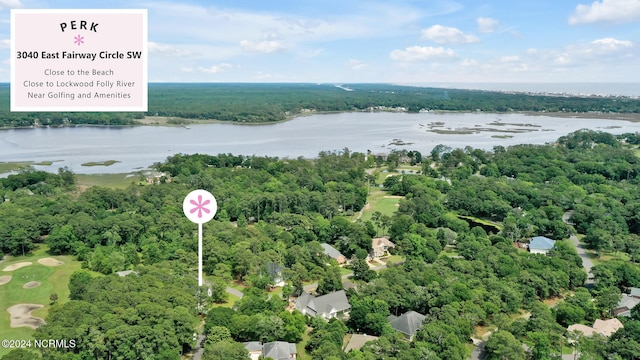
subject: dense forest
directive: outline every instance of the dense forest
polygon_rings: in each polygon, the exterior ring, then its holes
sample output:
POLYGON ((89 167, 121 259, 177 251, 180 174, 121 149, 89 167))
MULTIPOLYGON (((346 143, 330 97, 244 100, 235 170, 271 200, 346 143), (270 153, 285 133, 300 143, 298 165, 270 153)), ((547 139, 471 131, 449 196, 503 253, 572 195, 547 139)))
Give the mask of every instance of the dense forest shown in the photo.
POLYGON ((99 125, 134 125, 145 116, 156 116, 227 121, 247 123, 281 121, 294 116, 311 112, 342 111, 361 111, 373 109, 396 110, 415 112, 422 110, 507 112, 518 111, 585 113, 589 112, 606 113, 640 113, 640 99, 596 96, 588 97, 522 94, 472 90, 429 88, 382 84, 361 84, 345 85, 341 88, 328 84, 209 84, 151 83, 148 90, 148 111, 131 113, 115 112, 59 112, 37 113, 9 111, 9 86, 0 86, 0 127, 63 126, 84 124, 99 125))
MULTIPOLYGON (((629 287, 640 287, 640 164, 636 134, 615 135, 585 130, 569 134, 548 145, 495 146, 491 151, 470 148, 452 149, 440 144, 429 155, 396 150, 384 159, 350 151, 322 152, 313 160, 231 155, 177 154, 153 166, 166 174, 157 185, 133 185, 124 190, 94 187, 78 192, 73 173, 63 168, 56 175, 28 169, 0 180, 0 251, 20 256, 44 242, 52 254, 74 254, 84 267, 70 277, 71 298, 52 306, 45 324, 36 331, 34 337, 78 339, 74 349, 44 349, 40 355, 47 359, 176 359, 195 348, 193 334, 203 320, 205 339, 204 359, 245 359, 248 355, 241 341, 285 341, 301 344, 299 357, 318 359, 466 359, 471 355, 471 337, 491 328, 484 352, 488 359, 559 359, 561 354, 576 348, 582 359, 640 359, 640 309, 621 319, 625 327, 610 337, 576 337, 565 330, 569 324, 592 324, 594 320, 612 318, 612 310, 629 287), (329 243, 350 259, 355 287, 345 290, 351 306, 350 318, 326 322, 287 310, 288 298, 300 295, 305 284, 316 282, 318 295, 343 289, 342 268, 323 253, 320 243, 329 243), (195 187, 214 193, 219 209, 215 219, 204 226, 204 269, 213 294, 204 296, 195 284, 197 245, 194 226, 182 215, 182 198, 195 187), (389 195, 402 197, 393 216, 375 216, 369 221, 354 220, 352 216, 364 208, 371 187, 384 189, 389 195), (364 260, 371 249, 371 239, 383 232, 396 244, 393 254, 405 260, 381 270, 371 271, 364 260), (387 317, 411 311, 426 315, 412 343, 404 340, 389 324, 387 317), (577 232, 596 255, 603 255, 593 268, 594 286, 584 288, 587 275, 574 246, 566 238, 577 232), (548 256, 530 253, 516 245, 540 235, 558 240, 548 256), (343 339, 346 333, 366 333, 380 338, 344 354, 343 339), (286 285, 275 293, 266 268, 273 263, 283 265, 286 285), (219 306, 230 300, 225 286, 242 283, 244 296, 229 307, 219 306), (406 161, 421 169, 417 175, 394 171, 406 161), (470 225, 468 217, 495 224, 486 228, 470 225), (123 278, 113 273, 128 269, 136 272, 123 278)), ((39 354, 16 350, 2 359, 30 358, 39 354)))

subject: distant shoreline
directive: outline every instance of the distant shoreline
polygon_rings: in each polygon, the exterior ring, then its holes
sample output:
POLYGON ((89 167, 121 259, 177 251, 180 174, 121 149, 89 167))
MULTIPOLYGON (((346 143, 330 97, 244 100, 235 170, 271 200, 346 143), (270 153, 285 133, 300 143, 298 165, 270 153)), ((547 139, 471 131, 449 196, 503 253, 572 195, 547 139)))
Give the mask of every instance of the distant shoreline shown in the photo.
MULTIPOLYGON (((248 126, 268 125, 281 123, 308 116, 323 114, 356 113, 365 113, 370 111, 356 110, 351 111, 312 111, 288 116, 282 120, 263 122, 240 122, 211 119, 202 120, 176 117, 154 116, 147 116, 140 120, 135 120, 137 124, 115 125, 87 124, 76 124, 56 126, 52 126, 52 128, 79 127, 116 128, 146 126, 182 127, 194 125, 217 124, 224 124, 248 126), (184 120, 179 123, 170 123, 170 121, 180 121, 184 120)), ((520 112, 481 112, 479 113, 502 115, 520 114, 528 116, 542 116, 572 119, 593 119, 614 120, 634 122, 640 122, 640 114, 634 113, 599 113, 595 112, 583 113, 522 111, 520 112)), ((462 111, 453 111, 435 110, 429 113, 438 114, 473 114, 478 112, 462 111)), ((27 126, 25 127, 1 127, 0 130, 23 129, 44 128, 42 127, 27 126)), ((386 111, 374 111, 380 113, 386 111)), ((408 114, 416 114, 414 113, 404 112, 408 114)))

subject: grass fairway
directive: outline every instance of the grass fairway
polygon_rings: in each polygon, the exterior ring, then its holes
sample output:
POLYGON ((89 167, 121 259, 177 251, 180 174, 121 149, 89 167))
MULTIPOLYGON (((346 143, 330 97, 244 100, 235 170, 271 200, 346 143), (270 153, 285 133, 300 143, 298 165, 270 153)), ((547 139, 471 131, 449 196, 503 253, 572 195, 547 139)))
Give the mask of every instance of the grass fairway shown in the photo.
MULTIPOLYGON (((50 307, 49 295, 55 291, 59 297, 58 303, 63 303, 67 301, 69 296, 68 281, 70 276, 73 271, 80 269, 81 263, 75 260, 70 256, 51 256, 46 253, 46 246, 42 246, 32 254, 27 256, 11 257, 0 263, 0 276, 11 275, 13 279, 8 283, 0 286, 0 339, 32 339, 33 329, 26 327, 11 328, 9 314, 6 309, 14 304, 27 303, 41 304, 46 306, 31 313, 34 317, 46 318, 50 307), (52 257, 57 260, 62 261, 62 265, 53 267, 39 264, 38 259, 52 257), (13 271, 3 271, 7 266, 21 262, 31 262, 32 264, 13 271), (22 286, 30 281, 37 281, 41 283, 38 287, 26 289, 22 286)), ((0 348, 0 358, 8 353, 11 349, 0 348)))
MULTIPOLYGON (((395 196, 391 196, 383 190, 373 188, 367 198, 368 206, 365 207, 362 212, 362 217, 360 218, 363 222, 371 219, 372 214, 376 211, 378 211, 384 215, 391 216, 397 211, 400 197, 395 196)), ((356 220, 359 214, 355 213, 351 220, 356 220)))
POLYGON ((140 174, 127 174, 121 173, 119 174, 95 174, 91 175, 81 174, 76 174, 77 183, 81 188, 84 187, 99 186, 103 187, 124 189, 133 183, 138 183, 140 179, 140 174))

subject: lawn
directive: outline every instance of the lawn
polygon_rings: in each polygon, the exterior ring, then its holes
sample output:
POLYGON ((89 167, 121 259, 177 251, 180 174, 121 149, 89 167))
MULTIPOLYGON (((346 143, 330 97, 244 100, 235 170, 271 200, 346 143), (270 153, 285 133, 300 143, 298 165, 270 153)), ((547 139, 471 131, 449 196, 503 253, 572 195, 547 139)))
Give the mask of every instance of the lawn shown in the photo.
POLYGON ((232 294, 228 293, 227 292, 228 297, 227 301, 225 303, 219 304, 213 304, 213 307, 221 307, 232 308, 239 299, 240 301, 240 298, 232 294))
MULTIPOLYGON (((8 283, 0 286, 0 339, 20 339, 24 340, 31 339, 34 330, 29 327, 10 328, 9 313, 5 310, 14 304, 27 303, 43 304, 44 308, 34 311, 33 316, 46 318, 50 307, 49 295, 55 291, 59 297, 58 303, 63 303, 67 301, 69 296, 68 281, 71 273, 81 267, 81 263, 75 260, 70 256, 56 256, 52 258, 63 262, 62 265, 53 267, 39 264, 36 260, 47 257, 52 257, 46 253, 47 246, 42 246, 32 254, 26 256, 10 257, 0 263, 0 276, 11 275, 13 279, 8 283), (3 271, 7 266, 21 262, 29 262, 33 264, 11 271, 3 271), (37 281, 42 284, 36 288, 24 289, 23 285, 31 281, 37 281)), ((0 358, 11 350, 0 348, 0 358)))
MULTIPOLYGON (((397 211, 400 198, 401 197, 391 196, 383 190, 373 188, 367 198, 368 205, 363 209, 361 220, 364 221, 370 220, 373 213, 378 211, 384 215, 391 216, 397 211)), ((356 220, 360 214, 356 213, 352 218, 352 220, 356 220)))
POLYGON ((119 174, 94 174, 90 175, 82 174, 76 174, 77 183, 81 187, 101 186, 111 188, 118 188, 122 189, 126 188, 133 183, 138 183, 140 179, 140 174, 127 174, 121 173, 119 174))

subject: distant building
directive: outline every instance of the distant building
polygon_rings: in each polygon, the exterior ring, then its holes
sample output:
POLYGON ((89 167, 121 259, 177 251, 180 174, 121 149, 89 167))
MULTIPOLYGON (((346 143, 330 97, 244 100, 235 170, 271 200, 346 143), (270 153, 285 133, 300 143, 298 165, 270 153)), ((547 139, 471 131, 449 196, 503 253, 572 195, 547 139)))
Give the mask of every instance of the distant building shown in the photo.
POLYGON ((414 311, 409 311, 397 317, 391 314, 387 319, 395 330, 403 334, 409 341, 413 341, 414 336, 420 328, 425 320, 425 316, 421 314, 414 311))
POLYGON ((635 297, 636 298, 640 298, 640 288, 637 288, 633 287, 629 289, 630 291, 629 296, 635 297))
POLYGON ((265 265, 265 267, 268 275, 272 281, 272 287, 281 287, 285 285, 284 277, 283 275, 284 267, 274 262, 270 262, 265 265))
POLYGON ((303 314, 315 317, 321 317, 327 320, 332 318, 348 316, 351 307, 345 294, 344 289, 317 297, 304 291, 296 300, 295 307, 303 314))
POLYGON ((567 329, 568 332, 580 332, 584 336, 589 337, 596 333, 606 337, 609 337, 620 329, 624 327, 622 323, 617 319, 616 318, 612 319, 604 320, 596 319, 592 327, 580 324, 570 325, 567 329))
POLYGON ((395 248, 395 244, 388 239, 384 237, 378 238, 372 238, 372 249, 370 255, 373 258, 377 258, 389 255, 389 249, 395 248))
POLYGON ((242 343, 249 353, 249 357, 253 360, 263 359, 269 358, 275 360, 294 360, 297 356, 296 344, 280 341, 269 342, 262 344, 255 341, 242 343))
POLYGON ((335 259, 338 263, 339 264, 344 264, 346 261, 346 257, 342 254, 336 249, 330 245, 326 243, 321 243, 323 244, 320 244, 324 250, 324 254, 328 255, 330 258, 335 259))
POLYGON ((550 250, 554 248, 555 240, 553 240, 543 236, 537 236, 532 238, 529 244, 529 249, 530 253, 547 255, 550 250))
POLYGON ((259 360, 259 359, 262 355, 263 346, 260 342, 255 341, 249 342, 242 343, 249 353, 249 357, 253 360, 259 360))
POLYGON ((631 317, 631 309, 637 306, 640 302, 640 298, 634 296, 626 295, 628 294, 623 294, 621 299, 614 310, 614 316, 620 316, 631 317))
POLYGON ((139 273, 133 270, 124 270, 126 271, 122 271, 116 272, 117 275, 121 277, 125 277, 132 274, 137 274, 139 273))

